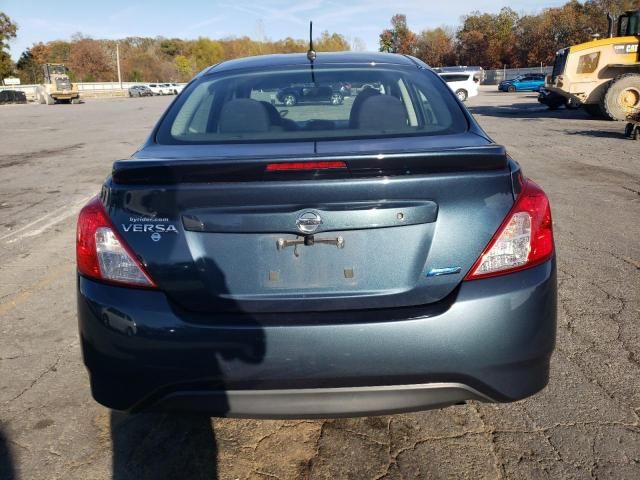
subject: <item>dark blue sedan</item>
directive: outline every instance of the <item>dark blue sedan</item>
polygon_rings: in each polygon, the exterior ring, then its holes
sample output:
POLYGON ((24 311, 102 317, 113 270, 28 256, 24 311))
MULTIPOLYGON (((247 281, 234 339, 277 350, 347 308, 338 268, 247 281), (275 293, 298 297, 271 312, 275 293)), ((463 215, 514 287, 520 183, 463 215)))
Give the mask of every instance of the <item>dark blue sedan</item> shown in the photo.
POLYGON ((524 176, 519 165, 483 131, 441 78, 422 62, 412 57, 391 54, 321 53, 313 60, 298 54, 256 57, 220 63, 199 74, 166 110, 144 145, 129 159, 116 161, 98 196, 80 211, 77 233, 78 309, 81 344, 95 399, 110 408, 128 411, 159 409, 198 411, 210 415, 278 418, 371 415, 441 407, 470 400, 508 402, 531 396, 546 386, 556 330, 556 268, 550 204, 541 188, 524 176), (272 101, 276 91, 309 82, 318 87, 340 84, 358 85, 342 104, 315 103, 291 107, 272 101))
POLYGON ((540 89, 544 87, 545 81, 545 74, 528 74, 519 76, 513 79, 503 81, 498 85, 498 90, 507 92, 526 91, 540 91, 540 89))

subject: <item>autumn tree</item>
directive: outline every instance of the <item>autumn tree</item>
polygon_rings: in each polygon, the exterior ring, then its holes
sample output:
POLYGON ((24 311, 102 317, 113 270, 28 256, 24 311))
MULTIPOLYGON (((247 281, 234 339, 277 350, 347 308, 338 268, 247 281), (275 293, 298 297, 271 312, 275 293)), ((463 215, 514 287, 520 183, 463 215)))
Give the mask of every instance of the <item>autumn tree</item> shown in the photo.
POLYGON ((391 19, 391 29, 387 29, 382 32, 379 39, 380 51, 392 53, 411 54, 415 54, 416 40, 416 35, 408 28, 406 15, 402 14, 396 14, 391 19))
POLYGON ((348 41, 342 35, 335 33, 331 34, 327 31, 323 31, 320 37, 314 40, 314 49, 319 52, 329 52, 346 51, 350 50, 350 46, 348 41))
POLYGON ((515 53, 517 56, 517 64, 525 66, 538 65, 542 64, 547 65, 551 63, 555 54, 553 47, 553 42, 547 31, 547 23, 544 16, 540 15, 525 15, 519 19, 516 31, 516 36, 515 53))
POLYGON ((454 64, 456 60, 454 39, 452 33, 443 27, 440 27, 433 30, 425 30, 417 35, 415 51, 416 56, 431 66, 436 67, 450 65, 454 64))
POLYGON ((68 66, 74 73, 77 80, 87 82, 98 81, 102 79, 114 80, 114 65, 111 64, 103 46, 99 41, 89 38, 83 37, 79 37, 72 43, 70 51, 68 66))
POLYGON ((514 52, 515 42, 515 33, 518 20, 518 14, 508 7, 504 7, 498 14, 481 13, 476 11, 464 17, 462 26, 456 35, 459 45, 459 60, 461 64, 474 65, 480 65, 486 68, 499 68, 504 65, 519 66, 515 60, 514 52))

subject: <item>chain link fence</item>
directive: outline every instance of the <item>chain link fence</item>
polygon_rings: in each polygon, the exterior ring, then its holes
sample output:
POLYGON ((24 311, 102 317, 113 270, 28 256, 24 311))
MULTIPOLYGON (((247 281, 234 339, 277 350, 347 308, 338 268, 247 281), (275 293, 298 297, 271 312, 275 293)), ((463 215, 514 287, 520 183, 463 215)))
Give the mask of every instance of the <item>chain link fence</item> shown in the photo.
POLYGON ((519 75, 522 75, 532 73, 541 73, 548 75, 552 73, 553 66, 548 66, 546 67, 537 67, 527 68, 509 69, 487 70, 484 71, 484 79, 482 83, 486 85, 497 85, 502 81, 512 79, 519 75))

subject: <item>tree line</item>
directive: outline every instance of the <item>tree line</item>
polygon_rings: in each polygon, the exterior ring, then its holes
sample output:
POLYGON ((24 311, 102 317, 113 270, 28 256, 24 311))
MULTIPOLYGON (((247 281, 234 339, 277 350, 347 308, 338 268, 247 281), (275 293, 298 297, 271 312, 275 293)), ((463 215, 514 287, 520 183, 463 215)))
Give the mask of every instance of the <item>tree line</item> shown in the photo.
POLYGON ((557 50, 568 46, 607 36, 608 26, 607 13, 618 15, 626 11, 640 8, 640 0, 589 0, 582 2, 571 0, 561 7, 547 8, 537 14, 519 14, 509 7, 504 7, 496 14, 475 11, 462 17, 462 24, 457 28, 444 26, 415 33, 408 28, 406 15, 395 14, 391 20, 391 27, 382 31, 379 38, 380 51, 414 55, 432 66, 473 65, 487 69, 528 67, 552 64, 557 50))
MULTIPOLYGON (((0 64, 0 79, 12 74, 17 75, 24 84, 41 83, 43 78, 42 65, 46 63, 62 63, 68 67, 71 80, 83 82, 117 81, 116 47, 119 51, 122 81, 130 82, 187 81, 204 68, 228 59, 263 54, 306 52, 309 47, 308 41, 290 38, 274 41, 256 41, 248 37, 217 39, 202 37, 195 40, 186 40, 175 38, 130 37, 119 40, 94 39, 77 33, 69 41, 61 40, 36 43, 22 53, 14 66, 6 53, 7 62, 0 64)), ((342 51, 351 49, 351 45, 342 35, 325 31, 313 41, 316 51, 342 51)), ((7 52, 0 48, 0 52, 7 52)))
MULTIPOLYGON (((640 0, 570 0, 564 6, 545 9, 537 14, 519 14, 507 6, 495 14, 476 11, 462 17, 460 26, 429 29, 415 33, 408 28, 406 16, 400 13, 391 18, 391 27, 382 31, 379 38, 379 50, 414 55, 432 66, 465 65, 479 65, 487 69, 508 67, 513 68, 551 64, 556 51, 564 47, 589 40, 597 35, 605 36, 607 32, 607 13, 619 14, 625 11, 640 8, 640 0)), ((309 48, 306 40, 290 38, 259 41, 247 37, 216 39, 203 37, 195 39, 132 37, 116 40, 95 39, 78 33, 70 39, 36 43, 24 51, 15 65, 8 52, 8 41, 16 37, 19 27, 4 13, 0 12, 0 79, 13 75, 18 75, 23 83, 40 83, 42 79, 42 64, 47 63, 63 63, 68 67, 72 81, 117 81, 116 46, 119 50, 122 80, 136 82, 167 81, 186 81, 205 67, 229 59, 259 54, 304 52, 309 48)), ((362 42, 356 38, 351 45, 342 34, 325 32, 313 42, 317 51, 362 50, 362 42)))

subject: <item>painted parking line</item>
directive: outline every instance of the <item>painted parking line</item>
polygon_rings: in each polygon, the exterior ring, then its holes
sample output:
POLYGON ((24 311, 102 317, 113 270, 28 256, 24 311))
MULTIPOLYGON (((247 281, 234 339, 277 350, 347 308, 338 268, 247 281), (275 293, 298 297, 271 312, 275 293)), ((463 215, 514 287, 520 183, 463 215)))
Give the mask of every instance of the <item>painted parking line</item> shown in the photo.
POLYGON ((71 216, 76 215, 79 209, 92 198, 93 194, 76 202, 70 206, 64 206, 44 215, 12 232, 0 237, 0 242, 7 244, 14 243, 22 239, 37 236, 59 223, 65 220, 71 216))

